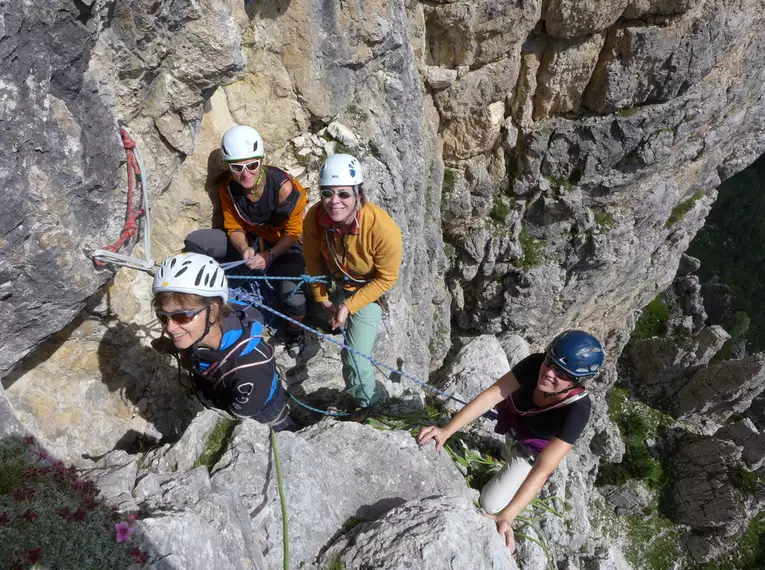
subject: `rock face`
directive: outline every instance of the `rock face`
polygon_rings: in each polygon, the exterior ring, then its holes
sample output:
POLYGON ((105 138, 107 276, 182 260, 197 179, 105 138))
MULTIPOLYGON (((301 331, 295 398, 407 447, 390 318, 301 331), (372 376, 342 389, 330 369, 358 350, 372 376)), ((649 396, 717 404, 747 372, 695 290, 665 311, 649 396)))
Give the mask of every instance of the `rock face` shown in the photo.
POLYGON ((6 375, 15 363, 46 337, 62 329, 83 309, 85 302, 111 276, 108 271, 96 272, 84 251, 101 247, 119 237, 125 213, 124 151, 120 142, 118 122, 129 124, 142 140, 148 166, 157 184, 151 193, 156 197, 167 182, 161 180, 177 167, 183 154, 172 148, 172 159, 160 164, 152 157, 174 142, 187 152, 193 151, 195 131, 203 112, 203 91, 231 79, 244 66, 239 29, 234 24, 226 3, 210 0, 169 10, 165 4, 141 1, 127 5, 110 1, 80 4, 70 0, 58 0, 39 5, 4 4, 1 10, 4 40, 2 81, 5 104, 0 109, 4 134, 0 148, 9 159, 0 170, 4 189, 0 204, 0 273, 2 308, 0 377, 6 375))
POLYGON ((335 561, 340 561, 346 569, 368 569, 391 570, 406 568, 420 568, 424 570, 456 570, 467 568, 479 570, 511 570, 517 568, 491 522, 474 512, 469 503, 460 503, 445 497, 435 497, 409 502, 388 512, 380 519, 372 523, 363 523, 353 529, 334 544, 321 556, 320 567, 325 567, 335 561))
POLYGON ((718 535, 729 536, 740 530, 754 513, 759 512, 764 498, 762 483, 755 483, 753 488, 748 488, 737 480, 736 473, 740 473, 741 448, 731 441, 705 436, 686 434, 677 441, 677 449, 672 461, 673 469, 673 498, 676 520, 698 531, 709 531, 716 530, 718 535))
MULTIPOLYGON (((494 335, 481 335, 471 340, 461 349, 452 362, 444 367, 441 374, 445 381, 440 384, 440 389, 465 401, 473 400, 482 391, 489 387, 510 370, 510 366, 502 346, 494 335)), ((450 400, 447 405, 460 409, 462 405, 450 400)))
MULTIPOLYGON (((738 140, 761 141, 760 128, 747 120, 760 104, 743 103, 748 110, 723 118, 731 100, 718 87, 731 84, 735 99, 742 102, 760 87, 725 70, 735 61, 760 71, 761 64, 727 42, 730 37, 740 37, 743 45, 754 46, 761 34, 744 25, 753 6, 734 3, 662 3, 616 1, 584 3, 560 0, 542 4, 543 31, 484 64, 478 60, 489 54, 478 18, 480 11, 463 9, 461 2, 435 6, 425 26, 448 19, 464 40, 430 51, 434 62, 444 66, 470 65, 465 81, 472 77, 480 87, 467 99, 459 88, 460 80, 435 94, 443 128, 471 141, 469 154, 453 147, 445 134, 447 166, 442 207, 445 235, 457 250, 448 280, 459 327, 486 332, 513 331, 542 344, 552 332, 575 325, 591 327, 619 351, 615 332, 624 326, 632 308, 643 305, 672 281, 679 256, 699 227, 719 182, 715 164, 741 164, 740 151, 752 158, 752 145, 738 146, 738 140), (490 118, 494 104, 509 101, 501 127, 490 118), (470 130, 447 102, 456 98, 470 119, 470 130), (486 134, 494 136, 491 148, 486 134)), ((523 36, 528 20, 518 18, 514 31, 523 36)))
MULTIPOLYGON (((472 503, 474 496, 446 454, 437 454, 432 447, 419 449, 411 435, 404 432, 381 432, 366 426, 326 420, 295 435, 281 432, 276 437, 283 473, 286 498, 292 516, 290 522, 291 556, 296 567, 303 563, 309 565, 342 526, 353 517, 365 521, 375 520, 388 511, 409 501, 440 494, 472 503)), ((245 422, 236 431, 228 449, 213 472, 212 484, 235 490, 250 513, 264 551, 267 567, 277 567, 280 561, 281 527, 280 510, 267 428, 253 422, 245 422)))
POLYGON ((675 412, 682 417, 723 423, 732 413, 745 411, 751 403, 753 398, 765 390, 765 354, 760 353, 735 361, 725 361, 699 371, 683 386, 676 393, 674 407, 675 412))

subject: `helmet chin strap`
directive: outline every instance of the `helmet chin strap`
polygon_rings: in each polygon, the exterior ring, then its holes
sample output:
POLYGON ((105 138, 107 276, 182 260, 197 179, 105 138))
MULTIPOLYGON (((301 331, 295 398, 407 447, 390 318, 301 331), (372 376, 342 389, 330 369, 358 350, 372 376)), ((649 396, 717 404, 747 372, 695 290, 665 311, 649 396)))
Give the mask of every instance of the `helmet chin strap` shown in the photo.
POLYGON ((209 301, 205 298, 205 328, 202 334, 199 339, 192 343, 192 346, 196 346, 207 336, 210 331, 209 313, 210 305, 209 301))

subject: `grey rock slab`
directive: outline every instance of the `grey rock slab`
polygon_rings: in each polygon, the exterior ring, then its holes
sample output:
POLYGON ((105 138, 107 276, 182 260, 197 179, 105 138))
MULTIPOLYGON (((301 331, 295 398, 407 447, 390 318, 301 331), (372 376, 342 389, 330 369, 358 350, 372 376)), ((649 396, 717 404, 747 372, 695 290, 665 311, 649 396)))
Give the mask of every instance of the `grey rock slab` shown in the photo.
POLYGON ((742 498, 731 482, 729 472, 737 465, 741 455, 740 448, 734 443, 707 436, 700 436, 688 433, 678 441, 677 450, 672 459, 672 467, 674 483, 672 497, 677 522, 689 525, 695 529, 706 529, 740 524, 745 515, 741 508, 742 498))
POLYGON ((204 452, 208 439, 218 422, 225 418, 219 412, 212 410, 202 410, 192 421, 183 434, 179 441, 171 445, 166 445, 156 450, 151 451, 146 454, 143 463, 160 472, 186 471, 191 469, 196 461, 204 452))
POLYGON ((320 567, 325 567, 337 559, 348 570, 403 570, 408 569, 431 570, 514 570, 518 568, 500 537, 493 522, 479 515, 464 498, 439 496, 410 501, 390 511, 378 520, 360 524, 333 544, 320 558, 320 567))
POLYGON ((502 346, 494 335, 481 335, 471 340, 461 349, 452 362, 445 366, 440 375, 441 379, 440 388, 448 393, 454 393, 466 401, 472 400, 510 370, 510 365, 502 346))
POLYGON ((637 387, 639 392, 652 398, 663 399, 674 394, 684 383, 684 378, 700 368, 706 366, 723 345, 729 336, 722 327, 714 326, 702 329, 698 334, 682 337, 678 336, 656 337, 631 342, 626 350, 638 380, 637 387))
POLYGON ((265 569, 260 547, 256 541, 248 514, 237 494, 229 489, 218 487, 212 484, 206 468, 202 467, 183 473, 168 475, 149 475, 139 483, 135 494, 139 499, 142 516, 135 526, 146 551, 152 552, 151 568, 166 569, 206 570, 213 568, 240 570, 265 569))
POLYGON ((498 340, 508 360, 508 364, 511 368, 523 359, 531 354, 531 348, 526 340, 518 334, 505 334, 499 336, 498 340))
POLYGON ((613 485, 605 485, 600 487, 599 491, 608 502, 614 506, 617 515, 630 515, 641 514, 643 510, 647 507, 654 495, 640 483, 635 484, 613 485))
MULTIPOLYGON (((290 544, 295 567, 311 564, 323 548, 351 517, 367 520, 375 519, 390 509, 411 500, 436 495, 449 495, 471 502, 474 496, 446 453, 437 453, 432 446, 420 449, 408 432, 379 431, 367 426, 348 422, 340 423, 328 419, 297 433, 277 433, 277 446, 280 458, 289 519, 290 544)), ((215 469, 212 477, 213 485, 231 490, 249 511, 261 544, 270 546, 265 556, 268 567, 276 567, 279 562, 282 537, 281 515, 268 431, 265 427, 254 422, 243 422, 235 431, 228 449, 215 469)))
POLYGON ((5 392, 1 384, 0 386, 0 438, 5 438, 11 436, 27 436, 29 432, 25 429, 16 415, 12 405, 5 392))
POLYGON ((456 70, 433 66, 428 66, 426 73, 426 80, 429 86, 433 89, 443 89, 452 85, 457 78, 457 74, 456 70))
POLYGON ((743 448, 742 455, 742 459, 750 470, 758 470, 765 462, 765 432, 760 432, 750 419, 745 418, 734 423, 726 425, 717 431, 714 435, 718 438, 732 441, 743 448))
POLYGON ((86 471, 86 479, 92 480, 99 489, 99 494, 106 504, 120 512, 130 512, 137 511, 138 507, 132 495, 138 472, 138 468, 136 458, 121 450, 117 450, 109 453, 98 460, 94 468, 86 471))
POLYGON ((682 417, 690 419, 694 418, 723 423, 731 414, 744 412, 749 406, 754 398, 765 390, 765 353, 757 353, 741 360, 725 361, 710 366, 699 371, 676 392, 673 411, 682 417))

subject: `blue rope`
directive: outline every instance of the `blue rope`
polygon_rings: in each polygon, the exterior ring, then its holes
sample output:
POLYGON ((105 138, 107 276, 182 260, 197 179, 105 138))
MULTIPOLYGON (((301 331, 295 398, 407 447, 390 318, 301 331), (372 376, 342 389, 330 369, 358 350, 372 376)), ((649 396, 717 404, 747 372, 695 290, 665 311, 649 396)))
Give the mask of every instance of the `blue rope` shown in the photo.
POLYGON ((346 417, 352 415, 351 413, 346 413, 334 412, 323 410, 310 406, 299 400, 287 390, 287 394, 298 404, 303 407, 311 411, 325 415, 335 417, 346 417))
POLYGON ((247 302, 265 310, 317 336, 322 339, 327 340, 344 349, 348 350, 351 354, 355 354, 368 360, 373 364, 380 366, 423 387, 442 395, 449 399, 454 400, 464 405, 468 404, 458 398, 422 381, 411 375, 374 359, 374 358, 359 351, 348 345, 333 338, 329 335, 320 332, 307 326, 300 322, 263 304, 253 297, 245 292, 237 290, 232 290, 233 296, 238 298, 242 301, 247 302))
POLYGON ((255 276, 251 275, 229 275, 227 276, 229 280, 252 280, 259 281, 257 280, 268 281, 299 281, 302 283, 327 283, 326 276, 314 276, 305 274, 298 276, 280 276, 258 275, 255 276))

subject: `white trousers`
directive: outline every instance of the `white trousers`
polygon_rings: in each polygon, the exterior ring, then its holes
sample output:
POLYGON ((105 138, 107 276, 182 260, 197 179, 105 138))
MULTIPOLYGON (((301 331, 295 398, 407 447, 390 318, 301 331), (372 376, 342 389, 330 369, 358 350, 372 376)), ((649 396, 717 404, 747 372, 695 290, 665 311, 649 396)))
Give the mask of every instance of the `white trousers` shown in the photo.
POLYGON ((500 511, 508 505, 528 475, 533 465, 533 460, 527 457, 525 452, 520 449, 520 445, 508 434, 501 454, 507 462, 482 489, 480 497, 480 505, 487 513, 494 514, 500 511))

